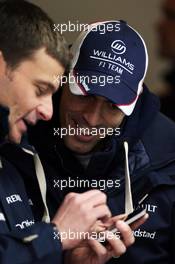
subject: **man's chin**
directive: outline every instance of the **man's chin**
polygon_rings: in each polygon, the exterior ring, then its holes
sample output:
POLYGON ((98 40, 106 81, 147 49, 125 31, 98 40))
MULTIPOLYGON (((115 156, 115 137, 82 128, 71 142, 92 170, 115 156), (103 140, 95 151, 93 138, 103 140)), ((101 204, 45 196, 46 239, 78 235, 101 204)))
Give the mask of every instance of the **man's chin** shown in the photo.
POLYGON ((73 152, 77 154, 84 155, 89 153, 93 150, 94 146, 94 144, 91 144, 79 142, 78 141, 74 139, 75 140, 70 140, 70 138, 64 138, 64 143, 67 148, 73 152))
POLYGON ((23 134, 25 134, 27 131, 27 126, 23 120, 21 118, 19 121, 14 124, 13 125, 9 124, 9 133, 8 137, 9 141, 17 144, 20 144, 23 134))
POLYGON ((18 132, 9 132, 8 139, 9 141, 16 144, 20 144, 22 138, 22 134, 18 132))

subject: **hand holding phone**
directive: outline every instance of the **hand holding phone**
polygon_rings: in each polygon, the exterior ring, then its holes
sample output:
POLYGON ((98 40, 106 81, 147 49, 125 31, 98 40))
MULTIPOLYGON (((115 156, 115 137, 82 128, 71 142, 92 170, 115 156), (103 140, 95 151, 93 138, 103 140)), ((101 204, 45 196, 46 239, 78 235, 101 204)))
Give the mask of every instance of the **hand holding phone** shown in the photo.
MULTIPOLYGON (((145 214, 146 216, 146 209, 140 208, 135 210, 134 211, 134 212, 128 215, 125 221, 125 223, 127 223, 129 225, 134 224, 137 220, 141 219, 145 214)), ((118 228, 115 228, 111 229, 107 229, 114 234, 118 235, 119 233, 117 229, 118 228)), ((105 243, 104 239, 104 235, 102 238, 99 233, 99 238, 97 240, 102 243, 105 243)))

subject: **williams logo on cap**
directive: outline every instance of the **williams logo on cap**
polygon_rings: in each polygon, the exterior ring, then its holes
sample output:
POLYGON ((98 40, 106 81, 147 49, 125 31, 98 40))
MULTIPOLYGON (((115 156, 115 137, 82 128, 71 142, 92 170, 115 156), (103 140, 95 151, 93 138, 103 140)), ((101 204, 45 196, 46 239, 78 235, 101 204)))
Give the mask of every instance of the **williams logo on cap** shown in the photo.
POLYGON ((118 54, 122 54, 126 52, 126 46, 124 42, 120 40, 114 40, 116 41, 112 42, 111 46, 112 50, 114 53, 120 55, 118 54))

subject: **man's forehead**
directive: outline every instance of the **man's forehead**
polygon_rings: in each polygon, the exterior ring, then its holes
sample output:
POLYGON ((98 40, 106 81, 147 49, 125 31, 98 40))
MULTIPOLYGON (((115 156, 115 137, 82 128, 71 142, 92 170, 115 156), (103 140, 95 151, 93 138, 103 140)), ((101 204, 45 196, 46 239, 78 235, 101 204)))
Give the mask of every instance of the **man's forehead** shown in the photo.
POLYGON ((69 87, 69 84, 67 87, 70 93, 76 96, 83 96, 89 98, 87 97, 91 97, 97 99, 99 101, 103 102, 107 102, 112 103, 112 101, 111 101, 107 98, 106 97, 101 95, 88 93, 85 95, 80 94, 76 94, 72 93, 69 87))
POLYGON ((88 95, 83 95, 87 97, 92 97, 101 102, 112 103, 109 99, 101 95, 91 94, 86 94, 88 95))
POLYGON ((111 101, 105 97, 100 95, 91 95, 94 97, 98 100, 102 102, 107 102, 111 103, 111 101))

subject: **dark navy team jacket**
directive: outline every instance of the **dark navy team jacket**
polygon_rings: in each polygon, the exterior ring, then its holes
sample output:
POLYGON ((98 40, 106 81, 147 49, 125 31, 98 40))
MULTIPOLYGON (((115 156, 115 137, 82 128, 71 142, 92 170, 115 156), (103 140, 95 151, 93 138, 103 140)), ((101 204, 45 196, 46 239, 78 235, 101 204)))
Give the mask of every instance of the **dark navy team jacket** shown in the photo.
MULTIPOLYGON (((123 141, 127 141, 129 145, 129 165, 131 178, 133 199, 135 208, 140 207, 146 208, 149 215, 147 222, 134 231, 136 241, 134 245, 130 247, 124 255, 117 259, 112 259, 107 263, 138 264, 171 264, 175 263, 175 124, 163 115, 159 113, 159 109, 157 98, 148 91, 145 86, 142 96, 138 101, 133 114, 123 122, 121 134, 119 137, 113 136, 105 139, 103 149, 93 154, 88 166, 85 170, 76 157, 64 145, 63 141, 56 135, 52 137, 53 133, 53 127, 57 127, 58 116, 58 112, 49 127, 44 127, 40 124, 32 134, 33 142, 39 152, 42 159, 47 177, 48 189, 48 203, 51 216, 53 216, 63 200, 66 194, 71 191, 78 192, 82 192, 89 189, 88 187, 60 188, 60 181, 74 179, 74 180, 81 179, 92 181, 95 179, 100 183, 100 179, 117 181, 116 186, 107 186, 102 190, 107 194, 108 200, 108 204, 114 216, 124 212, 124 161, 123 141), (47 136, 42 140, 40 131, 45 132, 47 136), (49 142, 49 135, 51 138, 49 142)), ((58 99, 56 99, 56 104, 59 104, 58 99)))
POLYGON ((33 182, 32 177, 35 178, 35 169, 32 156, 28 154, 24 154, 22 150, 19 147, 11 145, 5 143, 4 139, 5 135, 8 130, 5 128, 7 124, 4 114, 4 110, 1 106, 0 110, 1 124, 0 137, 1 135, 0 150, 0 264, 33 263, 62 263, 61 257, 62 253, 61 244, 59 240, 55 239, 53 226, 44 222, 41 222, 41 218, 43 211, 39 188, 37 188, 37 181, 33 182), (38 189, 34 194, 38 197, 36 202, 31 199, 30 194, 25 191, 28 184, 32 190, 38 189), (34 210, 33 207, 37 207, 40 200, 41 205, 38 210, 34 210), (35 216, 34 212, 38 212, 35 216))

